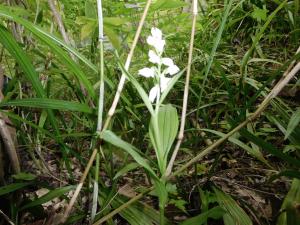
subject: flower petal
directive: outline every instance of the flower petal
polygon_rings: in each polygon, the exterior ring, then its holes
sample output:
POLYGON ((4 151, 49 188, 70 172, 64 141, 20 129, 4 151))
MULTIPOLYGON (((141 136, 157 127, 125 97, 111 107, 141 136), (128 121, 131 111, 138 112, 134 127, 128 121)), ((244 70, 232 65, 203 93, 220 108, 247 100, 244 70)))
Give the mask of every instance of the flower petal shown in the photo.
POLYGON ((155 72, 153 68, 146 68, 148 67, 144 68, 138 71, 138 74, 145 77, 150 78, 148 77, 153 77, 155 76, 155 72))
POLYGON ((153 63, 160 64, 160 57, 152 50, 150 50, 148 54, 149 58, 149 61, 153 63))
POLYGON ((163 52, 165 44, 165 40, 159 39, 158 38, 154 46, 157 52, 160 54, 163 52))
POLYGON ((156 41, 156 39, 154 37, 150 36, 148 36, 147 41, 148 44, 152 46, 154 46, 156 41))
POLYGON ((151 30, 151 36, 148 36, 147 41, 148 44, 154 47, 157 53, 161 54, 163 51, 165 44, 165 40, 162 39, 162 34, 161 30, 158 29, 153 27, 151 30))
POLYGON ((157 96, 159 91, 159 87, 160 86, 156 85, 150 90, 149 95, 149 100, 153 103, 157 96))
POLYGON ((158 39, 162 39, 162 31, 160 29, 153 27, 151 29, 151 33, 153 37, 158 39))
POLYGON ((168 84, 171 79, 172 78, 168 78, 164 76, 162 76, 161 75, 160 80, 161 93, 167 88, 168 84))
POLYGON ((171 65, 173 66, 169 66, 167 69, 166 73, 172 75, 173 75, 179 72, 181 70, 175 65, 171 65))
POLYGON ((162 58, 162 63, 167 66, 171 66, 175 64, 174 63, 172 59, 170 58, 162 58))

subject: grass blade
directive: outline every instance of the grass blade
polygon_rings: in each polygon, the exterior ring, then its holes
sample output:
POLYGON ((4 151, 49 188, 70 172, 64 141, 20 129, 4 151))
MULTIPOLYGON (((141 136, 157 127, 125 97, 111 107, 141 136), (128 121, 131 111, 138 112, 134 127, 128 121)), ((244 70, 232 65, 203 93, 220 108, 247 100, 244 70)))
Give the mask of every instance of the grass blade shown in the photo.
POLYGON ((75 186, 68 186, 60 188, 59 188, 48 192, 48 193, 37 199, 23 206, 20 210, 22 210, 30 208, 35 206, 40 205, 52 200, 53 199, 61 196, 75 188, 75 186))
POLYGON ((0 196, 10 193, 23 188, 24 187, 28 186, 29 185, 33 183, 29 183, 27 182, 25 183, 15 183, 0 187, 0 196))
POLYGON ((74 111, 86 113, 91 114, 93 113, 93 110, 87 105, 76 102, 55 99, 41 98, 30 98, 28 99, 20 99, 8 101, 9 102, 0 103, 0 108, 4 106, 15 106, 30 107, 48 109, 53 109, 67 111, 74 111))

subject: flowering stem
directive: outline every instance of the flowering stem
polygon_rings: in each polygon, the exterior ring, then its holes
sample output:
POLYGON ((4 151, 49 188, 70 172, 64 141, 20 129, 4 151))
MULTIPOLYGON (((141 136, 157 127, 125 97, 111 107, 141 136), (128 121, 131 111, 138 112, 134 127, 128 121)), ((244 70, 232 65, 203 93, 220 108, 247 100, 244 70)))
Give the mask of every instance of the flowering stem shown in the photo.
POLYGON ((155 114, 154 119, 154 127, 155 137, 158 149, 156 149, 157 153, 156 153, 160 171, 161 175, 163 176, 165 172, 166 163, 164 162, 163 155, 164 155, 162 150, 160 134, 159 127, 158 116, 160 105, 160 97, 161 89, 160 85, 161 79, 160 81, 161 71, 161 64, 158 64, 158 73, 156 81, 157 81, 158 86, 158 90, 156 98, 155 114))

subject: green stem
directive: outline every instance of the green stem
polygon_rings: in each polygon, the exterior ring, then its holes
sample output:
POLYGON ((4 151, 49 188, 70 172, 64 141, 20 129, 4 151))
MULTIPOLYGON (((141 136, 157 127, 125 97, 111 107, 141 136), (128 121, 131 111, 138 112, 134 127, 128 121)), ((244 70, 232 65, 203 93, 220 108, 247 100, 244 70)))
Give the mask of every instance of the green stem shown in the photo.
POLYGON ((161 67, 161 64, 159 64, 158 67, 157 83, 159 88, 156 98, 155 116, 153 117, 154 121, 153 121, 155 137, 157 146, 156 153, 159 167, 161 175, 163 176, 165 172, 166 166, 163 159, 163 155, 160 136, 159 127, 158 116, 160 105, 160 91, 161 93, 160 86, 161 67))
POLYGON ((159 207, 160 209, 160 225, 164 225, 165 223, 164 210, 165 212, 164 207, 165 206, 161 206, 159 207))

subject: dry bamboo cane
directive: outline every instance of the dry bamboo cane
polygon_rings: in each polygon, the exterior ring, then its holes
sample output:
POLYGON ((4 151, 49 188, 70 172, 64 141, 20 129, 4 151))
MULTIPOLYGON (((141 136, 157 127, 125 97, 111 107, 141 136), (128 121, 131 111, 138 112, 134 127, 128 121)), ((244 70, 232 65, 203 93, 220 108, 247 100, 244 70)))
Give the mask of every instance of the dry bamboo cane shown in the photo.
MULTIPOLYGON (((97 154, 98 149, 94 149, 88 163, 77 187, 72 197, 60 222, 61 223, 65 222, 68 217, 69 214, 79 194, 81 189, 95 158, 97 154)), ((139 23, 138 28, 136 32, 135 37, 133 42, 125 64, 125 69, 128 70, 133 56, 134 51, 138 41, 146 17, 152 0, 148 0, 145 6, 143 14, 139 23)), ((102 129, 102 131, 107 129, 111 119, 114 114, 116 107, 120 97, 120 95, 123 89, 124 85, 126 79, 125 74, 122 74, 114 100, 112 105, 109 111, 108 116, 102 129)))
MULTIPOLYGON (((300 62, 299 62, 289 71, 290 66, 287 70, 283 75, 281 80, 276 84, 269 94, 265 97, 264 101, 260 104, 256 111, 252 114, 244 121, 228 133, 223 137, 219 139, 210 146, 205 149, 195 157, 181 167, 173 173, 166 177, 166 180, 170 180, 201 159, 208 154, 213 150, 220 145, 237 132, 244 127, 249 123, 255 120, 266 108, 269 104, 280 92, 289 82, 297 73, 300 69, 300 62)), ((103 223, 127 207, 140 199, 146 194, 154 188, 151 187, 145 191, 146 192, 141 193, 108 214, 92 225, 98 225, 103 223)))
POLYGON ((178 140, 172 155, 165 174, 166 177, 170 175, 177 155, 183 139, 184 137, 184 132, 186 117, 187 106, 188 102, 189 88, 189 84, 191 71, 191 67, 193 55, 194 38, 195 34, 196 26, 196 22, 198 11, 198 2, 197 0, 193 0, 193 10, 192 15, 193 13, 192 27, 190 45, 189 50, 189 54, 187 70, 186 77, 184 92, 183 103, 182 109, 181 120, 180 128, 178 136, 178 140))

